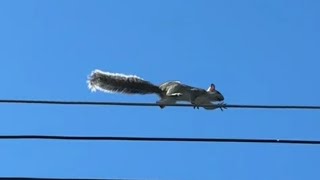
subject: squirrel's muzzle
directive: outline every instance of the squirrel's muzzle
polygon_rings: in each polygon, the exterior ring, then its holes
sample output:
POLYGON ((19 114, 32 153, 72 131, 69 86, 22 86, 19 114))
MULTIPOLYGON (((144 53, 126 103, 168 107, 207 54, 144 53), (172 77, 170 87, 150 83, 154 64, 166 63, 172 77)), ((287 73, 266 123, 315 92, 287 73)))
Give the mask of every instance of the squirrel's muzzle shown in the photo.
POLYGON ((223 101, 224 100, 224 96, 218 91, 216 91, 217 95, 216 97, 218 101, 223 101))

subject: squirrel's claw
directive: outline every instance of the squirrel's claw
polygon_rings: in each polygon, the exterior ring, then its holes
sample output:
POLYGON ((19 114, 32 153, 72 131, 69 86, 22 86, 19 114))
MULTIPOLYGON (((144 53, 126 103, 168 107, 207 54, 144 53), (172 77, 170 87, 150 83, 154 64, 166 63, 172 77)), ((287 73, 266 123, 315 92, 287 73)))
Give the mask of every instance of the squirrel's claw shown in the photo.
POLYGON ((220 110, 223 111, 225 109, 226 109, 228 108, 224 106, 228 104, 221 102, 223 103, 216 104, 219 105, 220 110))

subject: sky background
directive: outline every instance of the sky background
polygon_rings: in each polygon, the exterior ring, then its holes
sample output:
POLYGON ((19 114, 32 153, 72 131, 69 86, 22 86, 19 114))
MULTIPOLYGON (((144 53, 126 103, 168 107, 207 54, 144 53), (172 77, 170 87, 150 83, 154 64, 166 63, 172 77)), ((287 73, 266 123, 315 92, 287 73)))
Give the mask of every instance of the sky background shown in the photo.
MULTIPOLYGON (((319 67, 320 49, 320 0, 272 0, 268 1, 248 0, 239 1, 233 0, 220 1, 202 0, 168 0, 158 1, 140 0, 136 1, 124 0, 95 1, 73 0, 65 1, 19 0, 2 0, 0 4, 0 78, 1 82, 0 99, 69 100, 127 102, 156 102, 156 95, 124 95, 89 92, 85 81, 93 69, 137 75, 156 84, 171 80, 179 80, 187 84, 206 89, 210 83, 215 83, 217 88, 225 97, 225 103, 232 104, 302 105, 320 105, 319 67)), ((165 180, 228 179, 240 180, 299 179, 319 179, 320 147, 315 145, 302 145, 215 143, 118 142, 41 141, 37 140, 21 141, 1 140, 0 145, 0 176, 83 178, 119 178, 165 180)), ((320 140, 320 112, 309 110, 269 110, 235 109, 208 111, 177 107, 169 107, 162 110, 156 107, 117 107, 26 105, 0 104, 0 135, 34 134, 39 135, 108 136, 176 137, 223 138, 259 138, 320 140)))

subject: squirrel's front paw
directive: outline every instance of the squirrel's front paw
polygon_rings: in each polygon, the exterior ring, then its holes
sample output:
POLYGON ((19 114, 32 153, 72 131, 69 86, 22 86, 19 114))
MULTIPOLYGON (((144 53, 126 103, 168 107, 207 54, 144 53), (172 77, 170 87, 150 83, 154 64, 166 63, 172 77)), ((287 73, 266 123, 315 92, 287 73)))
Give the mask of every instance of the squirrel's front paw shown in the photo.
POLYGON ((193 104, 193 109, 199 109, 199 107, 195 102, 191 101, 192 106, 193 104))
POLYGON ((216 104, 218 105, 221 111, 224 111, 222 110, 227 109, 227 107, 225 107, 227 104, 223 102, 221 103, 216 104))

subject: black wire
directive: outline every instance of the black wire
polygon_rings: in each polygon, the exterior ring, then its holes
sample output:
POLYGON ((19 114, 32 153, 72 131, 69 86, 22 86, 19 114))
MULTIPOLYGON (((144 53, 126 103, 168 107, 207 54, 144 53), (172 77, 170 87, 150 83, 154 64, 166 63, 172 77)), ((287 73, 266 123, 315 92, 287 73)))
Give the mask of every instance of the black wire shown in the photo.
POLYGON ((154 141, 161 142, 183 142, 206 143, 213 143, 217 142, 230 143, 263 143, 286 144, 316 144, 320 145, 320 141, 314 140, 302 140, 268 139, 244 139, 222 138, 183 138, 161 137, 125 137, 103 136, 60 136, 38 135, 1 135, 0 140, 16 140, 20 139, 21 140, 32 139, 55 140, 68 140, 91 141, 135 141, 156 142, 154 141))
MULTIPOLYGON (((67 101, 45 100, 9 100, 1 99, 0 103, 21 104, 38 104, 59 105, 86 105, 115 106, 159 106, 159 104, 153 103, 144 103, 122 102, 103 102, 81 101, 67 101)), ((266 109, 303 109, 316 110, 320 110, 320 106, 308 106, 300 105, 302 106, 294 105, 241 105, 223 104, 220 104, 216 105, 207 105, 202 107, 207 107, 228 108, 245 108, 266 109)), ((188 104, 169 104, 164 106, 186 107, 191 107, 194 105, 188 104)))
POLYGON ((0 180, 130 180, 128 179, 108 179, 110 178, 106 179, 99 179, 83 178, 43 178, 27 177, 0 177, 0 180))

